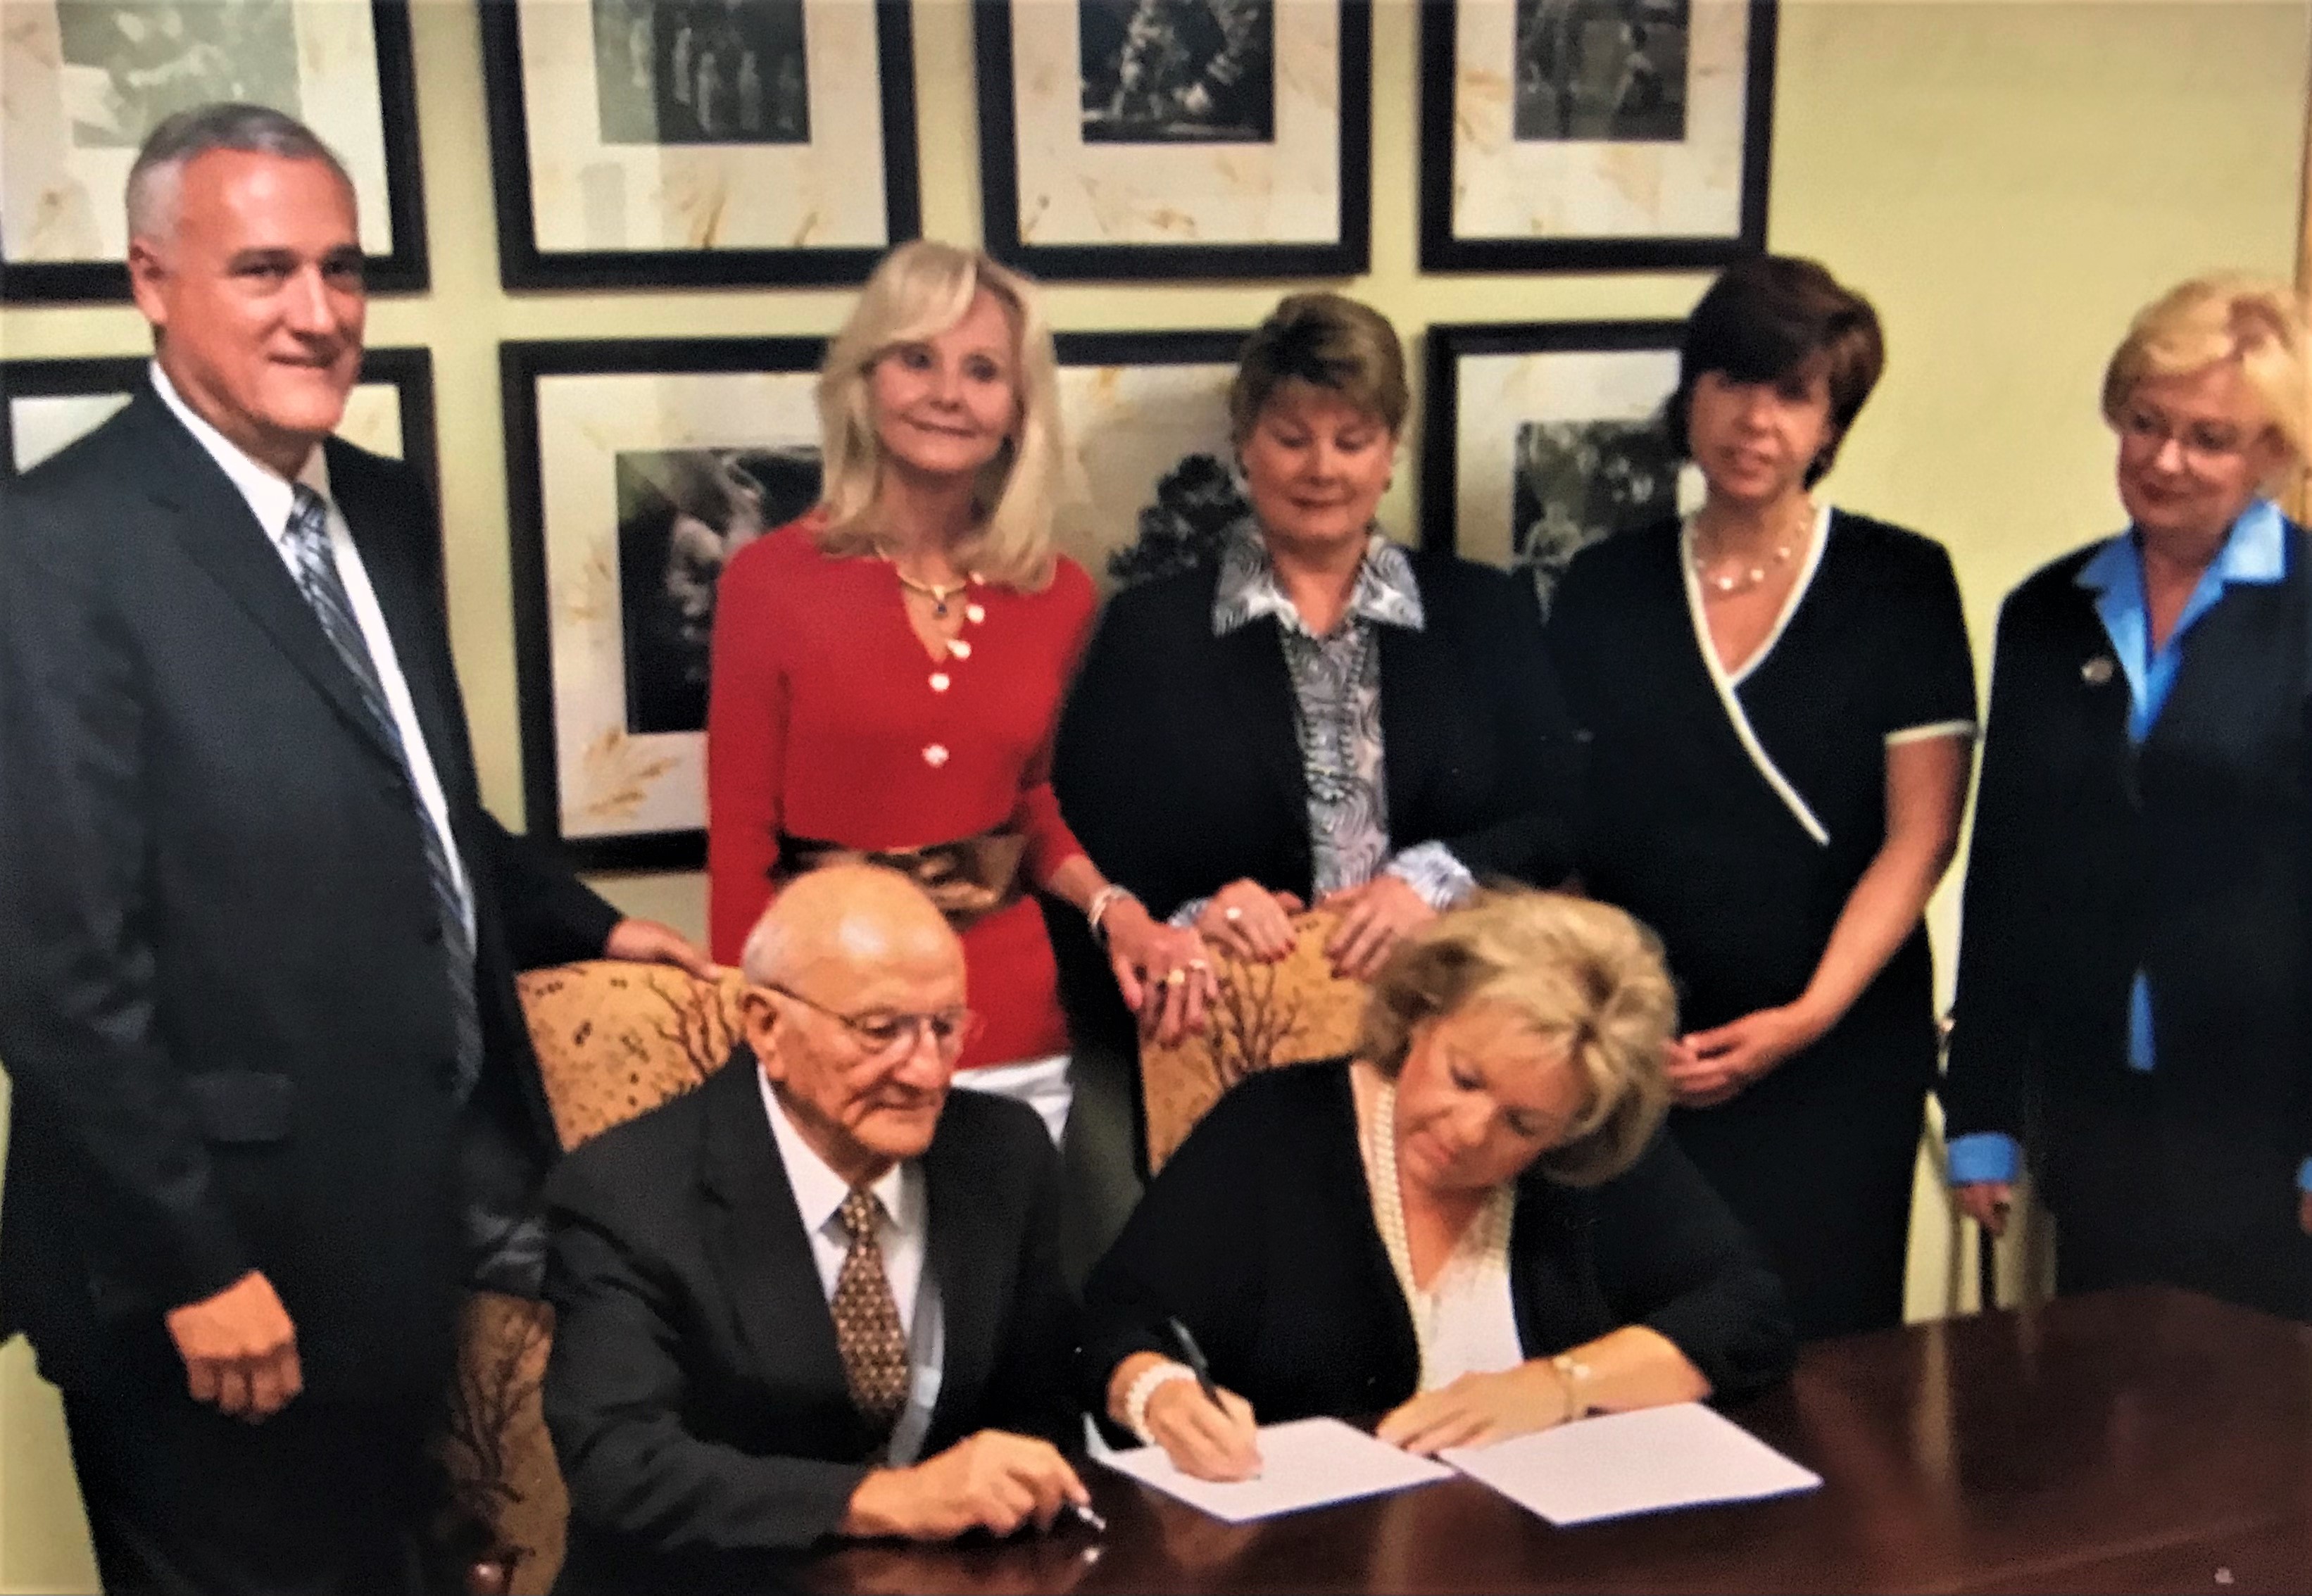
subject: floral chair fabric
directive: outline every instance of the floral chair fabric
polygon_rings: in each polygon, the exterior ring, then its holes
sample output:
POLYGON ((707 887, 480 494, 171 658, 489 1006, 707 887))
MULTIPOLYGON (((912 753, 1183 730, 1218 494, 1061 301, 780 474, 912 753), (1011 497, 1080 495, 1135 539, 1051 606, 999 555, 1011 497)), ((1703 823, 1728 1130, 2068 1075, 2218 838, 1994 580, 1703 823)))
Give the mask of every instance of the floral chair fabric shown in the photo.
POLYGON ((1298 939, 1292 953, 1276 964, 1242 961, 1214 952, 1219 994, 1202 1031, 1169 1047, 1144 1044, 1140 1057, 1149 1172, 1152 1177, 1201 1118, 1234 1083, 1258 1070, 1339 1057, 1353 1049, 1369 988, 1362 983, 1335 977, 1323 950, 1338 916, 1318 912, 1297 919, 1298 939))
MULTIPOLYGON (((711 984, 670 967, 593 961, 533 971, 520 978, 519 988, 560 1140, 565 1151, 699 1084, 720 1068, 740 1037, 739 1000, 745 986, 735 971, 711 984)), ((483 1291, 468 1298, 461 1324, 460 1368, 443 1451, 459 1515, 475 1545, 468 1580, 474 1590, 540 1593, 549 1591, 564 1555, 567 1500, 543 1420, 540 1390, 552 1332, 550 1307, 521 1298, 483 1291)))

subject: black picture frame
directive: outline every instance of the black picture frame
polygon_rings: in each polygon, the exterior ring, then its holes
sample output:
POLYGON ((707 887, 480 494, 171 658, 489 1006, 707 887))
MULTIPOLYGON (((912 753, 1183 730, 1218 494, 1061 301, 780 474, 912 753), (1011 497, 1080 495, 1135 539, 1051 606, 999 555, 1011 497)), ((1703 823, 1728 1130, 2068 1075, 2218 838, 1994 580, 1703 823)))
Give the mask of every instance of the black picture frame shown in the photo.
MULTIPOLYGON (((416 84, 408 0, 370 0, 378 74, 381 145, 385 159, 386 202, 393 246, 390 253, 367 257, 364 276, 370 293, 382 294, 425 293, 431 286, 416 84)), ((16 261, 7 259, 4 237, 0 239, 0 303, 117 303, 132 297, 126 260, 16 261)))
MULTIPOLYGON (((0 360, 0 477, 16 476, 13 403, 19 399, 134 394, 144 385, 150 358, 147 355, 54 359, 0 360)), ((438 447, 431 355, 427 347, 404 346, 364 350, 359 384, 387 384, 396 389, 403 460, 419 474, 430 493, 439 499, 438 447)))
POLYGON ((1425 406, 1419 502, 1422 548, 1476 558, 1528 573, 1545 607, 1564 561, 1588 541, 1677 513, 1680 464, 1660 422, 1662 404, 1674 388, 1684 322, 1663 320, 1510 324, 1442 324, 1428 329, 1425 349, 1425 406), (1647 398, 1633 416, 1626 403, 1610 417, 1569 408, 1527 415, 1496 402, 1471 413, 1500 418, 1499 457, 1475 463, 1498 491, 1499 536, 1471 536, 1464 531, 1483 509, 1461 501, 1466 467, 1462 433, 1464 366, 1473 359, 1501 356, 1542 360, 1559 355, 1630 356, 1643 363, 1642 374, 1633 367, 1632 386, 1647 398), (1581 503, 1572 510, 1579 537, 1545 540, 1517 526, 1519 432, 1534 421, 1607 427, 1625 469, 1613 473, 1587 469, 1577 474, 1581 503))
POLYGON ((554 623, 539 384, 554 377, 634 375, 675 377, 721 373, 796 374, 814 380, 826 347, 818 337, 521 341, 499 346, 511 544, 513 615, 526 823, 529 834, 555 841, 579 869, 679 871, 702 868, 706 858, 704 810, 695 825, 637 829, 609 835, 571 835, 565 823, 554 653, 554 623))
POLYGON ((539 247, 528 139, 528 111, 521 38, 522 0, 483 0, 480 17, 489 143, 495 202, 501 285, 509 291, 754 285, 836 285, 862 284, 889 249, 921 233, 921 212, 910 4, 906 0, 872 0, 876 23, 887 241, 871 247, 835 247, 550 250, 539 247))
MULTIPOLYGON (((1738 228, 1725 235, 1635 234, 1534 238, 1461 235, 1455 229, 1454 206, 1467 174, 1459 170, 1457 101, 1458 39, 1462 4, 1512 5, 1516 0, 1424 0, 1420 9, 1420 81, 1419 265, 1423 271, 1482 273, 1708 269, 1757 253, 1765 248, 1779 0, 1739 0, 1748 17, 1743 76, 1742 144, 1738 228)), ((1694 5, 1738 3, 1735 0, 1690 0, 1694 5)), ((1592 0, 1601 6, 1628 0, 1592 0)))
MULTIPOLYGON (((1359 276, 1370 267, 1371 153, 1371 0, 1338 0, 1338 230, 1336 239, 1323 243, 1038 243, 1023 239, 1020 220, 1020 143, 1014 111, 1013 0, 974 0, 975 45, 979 113, 985 248, 997 259, 1048 280, 1197 279, 1359 276)), ((1279 0, 1279 4, 1308 4, 1310 0, 1279 0)))

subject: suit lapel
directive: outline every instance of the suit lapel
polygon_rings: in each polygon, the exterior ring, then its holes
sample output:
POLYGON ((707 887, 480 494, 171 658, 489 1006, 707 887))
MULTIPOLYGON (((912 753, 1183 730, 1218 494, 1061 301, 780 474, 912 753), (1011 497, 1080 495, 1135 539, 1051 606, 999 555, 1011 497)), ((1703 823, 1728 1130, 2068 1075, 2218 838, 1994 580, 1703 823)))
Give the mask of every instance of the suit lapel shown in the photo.
POLYGON ((1002 1293, 1011 1282, 1010 1271, 998 1266, 985 1232, 990 1214, 1000 1211, 997 1194, 983 1192, 976 1150, 946 1131, 951 1120, 946 1116, 924 1159, 929 1227, 925 1264, 939 1290, 945 1329, 941 1385, 928 1434, 941 1438, 959 1403, 976 1411, 990 1378, 999 1335, 1002 1293))
POLYGON ((1243 728, 1258 763, 1282 797, 1289 800, 1296 814, 1304 813, 1307 801, 1292 685, 1278 621, 1273 617, 1261 617, 1213 642, 1231 724, 1243 728))
POLYGON ((453 683, 442 680, 441 663, 447 653, 441 644, 446 624, 436 591, 418 578, 404 551, 405 539, 394 537, 396 519, 404 513, 361 491, 361 474, 339 466, 343 452, 332 446, 331 482, 387 627, 433 765, 446 794, 469 792, 473 776, 451 707, 457 701, 453 683))
POLYGON ((2303 692, 2305 647, 2298 570, 2278 583, 2233 585, 2184 639, 2182 661, 2167 700, 2147 739, 2147 748, 2214 761, 2240 770, 2266 767, 2265 748, 2272 726, 2297 723, 2274 708, 2303 692))
POLYGON ((735 1309, 739 1331, 759 1371, 785 1372, 809 1389, 841 1398, 848 1389, 833 1325, 810 1243, 760 1099, 758 1064, 750 1049, 742 1045, 721 1071, 699 1089, 709 1118, 702 1179, 720 1203, 720 1215, 708 1227, 709 1255, 735 1309))
POLYGON ((1426 829, 1416 823, 1420 799, 1429 785, 1437 762, 1440 738, 1458 722, 1441 655, 1442 645, 1433 630, 1415 631, 1398 626, 1379 626, 1379 632, 1381 688, 1380 716, 1390 846, 1399 846, 1405 838, 1425 835, 1426 829))
POLYGON ((192 558, 264 629, 291 662, 314 684, 352 729, 383 758, 394 757, 363 706, 355 681, 337 655, 272 543, 229 479, 149 388, 132 401, 131 418, 152 434, 158 447, 139 456, 154 461, 146 486, 150 496, 171 512, 175 533, 192 558))

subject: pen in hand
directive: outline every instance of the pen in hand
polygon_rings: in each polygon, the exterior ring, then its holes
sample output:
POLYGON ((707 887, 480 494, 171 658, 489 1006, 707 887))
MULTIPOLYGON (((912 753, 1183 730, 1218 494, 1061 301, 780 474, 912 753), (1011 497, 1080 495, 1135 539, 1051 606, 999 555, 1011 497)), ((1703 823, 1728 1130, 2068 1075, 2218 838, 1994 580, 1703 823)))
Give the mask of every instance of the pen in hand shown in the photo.
POLYGON ((1194 1337, 1183 1321, 1177 1317, 1168 1317, 1166 1327, 1182 1355, 1182 1361, 1195 1377, 1204 1397, 1215 1407, 1226 1412, 1208 1364, 1194 1337))

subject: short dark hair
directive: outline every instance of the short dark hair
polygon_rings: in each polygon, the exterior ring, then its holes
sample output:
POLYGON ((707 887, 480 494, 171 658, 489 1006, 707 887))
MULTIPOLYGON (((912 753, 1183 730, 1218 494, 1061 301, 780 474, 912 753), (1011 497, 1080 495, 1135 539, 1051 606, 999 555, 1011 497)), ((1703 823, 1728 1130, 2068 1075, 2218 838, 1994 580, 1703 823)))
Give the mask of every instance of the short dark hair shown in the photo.
POLYGON ((1229 401, 1233 436, 1239 444, 1249 436, 1262 411, 1283 386, 1295 381, 1335 393, 1348 404, 1378 418, 1392 433, 1401 432, 1411 406, 1402 345, 1390 321, 1372 307, 1336 293, 1320 291, 1289 294, 1252 333, 1242 348, 1229 401))
POLYGON ((1681 350, 1679 381, 1664 411, 1665 426, 1680 459, 1690 458, 1688 426, 1694 389, 1703 374, 1714 372, 1737 383, 1777 382, 1818 364, 1827 381, 1833 435, 1808 469, 1804 481, 1809 487, 1828 471, 1845 436, 1885 369, 1885 346, 1879 320, 1870 301, 1838 282, 1819 262, 1802 258, 1766 255, 1741 261, 1725 270, 1696 305, 1687 320, 1681 350))
POLYGON ((177 185, 185 166, 200 154, 217 149, 270 154, 285 159, 319 161, 334 171, 351 194, 355 187, 341 161, 327 144, 301 121, 269 107, 239 102, 214 102, 194 107, 165 118, 150 131, 136 156, 126 184, 125 197, 129 236, 151 238, 172 231, 177 185))

